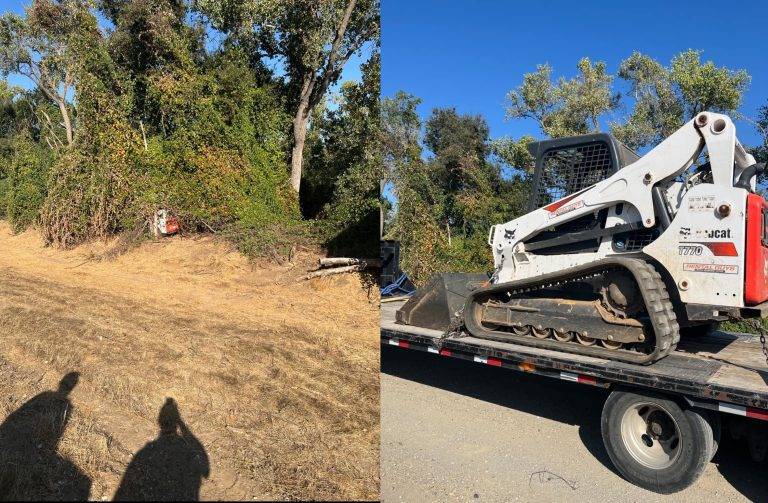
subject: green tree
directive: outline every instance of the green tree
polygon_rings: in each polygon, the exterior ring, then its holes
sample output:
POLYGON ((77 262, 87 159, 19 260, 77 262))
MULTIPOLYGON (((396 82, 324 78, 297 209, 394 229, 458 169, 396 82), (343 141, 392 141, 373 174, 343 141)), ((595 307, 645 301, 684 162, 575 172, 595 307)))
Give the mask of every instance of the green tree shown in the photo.
POLYGON ((486 243, 488 227, 494 223, 505 221, 523 209, 526 191, 525 182, 518 178, 509 179, 502 176, 500 166, 490 160, 492 150, 487 122, 480 116, 462 115, 451 109, 435 109, 424 124, 424 135, 420 135, 421 125, 416 109, 419 99, 401 92, 394 97, 383 99, 382 116, 384 159, 396 199, 396 211, 388 235, 401 242, 403 268, 417 285, 421 285, 436 273, 449 270, 486 271, 492 266, 486 243), (422 154, 421 142, 432 154, 426 161, 422 154))
POLYGON ((628 118, 622 123, 612 123, 612 133, 632 149, 658 142, 670 135, 683 124, 683 105, 674 89, 670 71, 653 59, 636 51, 620 64, 618 76, 630 84, 630 92, 635 101, 634 109, 628 118))
POLYGON ((18 228, 40 223, 46 242, 65 247, 106 234, 146 229, 157 209, 164 208, 180 219, 183 231, 212 231, 232 238, 244 252, 276 257, 299 240, 324 238, 329 248, 357 243, 371 255, 377 238, 375 221, 379 207, 377 184, 382 168, 379 140, 379 58, 376 43, 373 58, 363 67, 363 83, 346 83, 330 97, 327 89, 338 80, 342 65, 378 30, 377 4, 372 0, 301 2, 262 0, 199 3, 182 0, 34 0, 24 15, 5 14, 0 25, 2 74, 26 72, 35 84, 31 90, 11 90, 4 80, 0 86, 0 211, 18 228), (310 172, 315 185, 313 220, 304 224, 285 164, 294 144, 291 129, 303 82, 310 80, 313 95, 337 106, 313 108, 313 147, 320 149, 310 172), (226 32, 224 38, 206 29, 198 12, 213 12, 211 19, 226 32), (62 103, 71 120, 65 121, 59 108, 62 103), (102 17, 112 25, 108 30, 100 27, 102 17), (277 70, 273 58, 282 59, 277 70))
POLYGON ((465 234, 474 223, 475 218, 492 190, 493 167, 486 161, 489 154, 489 127, 481 116, 461 116, 453 109, 435 109, 425 124, 424 144, 434 155, 429 164, 432 177, 443 197, 442 213, 441 220, 450 242, 452 227, 458 226, 465 234))
POLYGON ((4 188, 4 207, 1 211, 9 221, 16 233, 37 222, 39 217, 39 210, 47 194, 47 178, 49 167, 53 159, 51 150, 32 140, 25 131, 13 138, 12 145, 13 154, 8 165, 7 179, 4 188))
POLYGON ((529 149, 529 145, 536 140, 530 135, 524 135, 518 141, 508 137, 504 137, 493 140, 491 144, 492 153, 497 156, 500 161, 514 169, 518 170, 523 176, 532 174, 535 164, 535 160, 529 149))
POLYGON ((180 0, 100 0, 100 10, 115 26, 107 40, 108 50, 115 64, 130 75, 133 99, 131 114, 132 122, 145 136, 160 132, 169 124, 155 98, 163 92, 162 88, 167 86, 170 80, 194 80, 204 61, 203 32, 201 26, 190 26, 185 22, 188 14, 185 2, 180 0))
POLYGON ((397 203, 395 215, 387 236, 400 241, 402 251, 401 266, 416 284, 424 284, 440 267, 437 249, 443 238, 439 222, 442 202, 437 189, 430 178, 422 157, 422 150, 420 145, 421 121, 416 109, 422 101, 417 97, 400 91, 390 98, 384 98, 381 105, 382 139, 383 156, 387 183, 391 185, 397 203))
MULTIPOLYGON (((701 51, 687 50, 675 56, 667 67, 647 55, 635 52, 620 64, 617 76, 629 84, 633 103, 630 111, 626 111, 620 94, 612 91, 615 78, 609 74, 603 62, 592 63, 588 58, 583 58, 577 63, 578 75, 571 79, 561 77, 555 82, 550 65, 540 65, 535 72, 524 75, 523 83, 507 95, 506 115, 510 119, 528 118, 536 121, 542 133, 549 137, 570 136, 601 131, 600 122, 618 113, 621 118, 610 121, 611 133, 630 147, 636 149, 657 143, 668 136, 684 123, 703 110, 736 114, 750 79, 745 70, 732 70, 717 66, 711 61, 701 62, 701 51)), ((501 139, 493 146, 503 160, 528 165, 523 148, 529 140, 517 145, 514 139, 501 139)))
MULTIPOLYGON (((0 16, 0 71, 3 76, 13 73, 25 76, 55 104, 61 116, 67 145, 72 145, 74 138, 74 129, 68 97, 75 83, 74 68, 76 61, 68 45, 69 37, 77 28, 77 17, 87 8, 87 4, 80 0, 34 0, 26 10, 26 17, 11 13, 6 13, 0 16)), ((54 131, 58 122, 47 116, 49 130, 54 131)), ((56 135, 52 135, 53 140, 59 145, 63 143, 56 135)))
POLYGON ((612 124, 612 133, 631 148, 639 148, 660 142, 689 120, 702 111, 709 110, 738 116, 738 109, 751 77, 743 70, 731 70, 724 67, 718 67, 711 61, 701 62, 701 51, 687 50, 674 57, 669 66, 665 67, 647 55, 636 52, 621 63, 618 76, 630 84, 635 105, 629 116, 612 124))
POLYGON ((337 108, 327 111, 312 128, 319 133, 318 145, 309 161, 304 180, 301 197, 305 215, 314 211, 325 216, 329 249, 336 254, 373 257, 378 255, 380 206, 379 193, 379 182, 383 177, 380 118, 380 55, 377 50, 367 62, 362 65, 362 82, 345 82, 342 86, 337 108))
POLYGON ((530 118, 537 122, 543 133, 551 137, 571 136, 600 130, 599 119, 604 113, 615 110, 618 105, 618 95, 612 94, 611 87, 614 77, 607 73, 605 62, 592 63, 588 58, 583 58, 576 64, 580 74, 571 79, 560 78, 556 83, 552 81, 552 68, 548 65, 538 65, 536 72, 525 74, 522 85, 507 95, 508 104, 505 112, 509 119, 530 118))
POLYGON ((734 71, 723 67, 718 67, 711 61, 701 62, 701 51, 689 50, 678 55, 672 59, 670 67, 671 80, 679 91, 687 117, 691 118, 705 110, 728 113, 736 111, 740 105, 743 94, 749 84, 750 78, 746 70, 738 70, 734 71))
POLYGON ((121 230, 126 224, 125 214, 132 202, 137 181, 132 167, 138 145, 138 138, 128 122, 131 96, 127 91, 127 75, 120 70, 109 55, 103 35, 92 12, 84 9, 77 12, 72 24, 77 27, 69 36, 67 50, 73 62, 72 73, 76 82, 75 93, 78 120, 77 139, 74 145, 59 157, 51 168, 47 197, 41 210, 42 230, 45 242, 68 248, 88 238, 98 237, 121 230))
POLYGON ((322 101, 331 85, 338 81, 345 63, 367 42, 377 39, 379 31, 379 0, 236 0, 225 2, 209 0, 198 0, 197 6, 212 22, 214 27, 229 34, 240 43, 256 48, 268 56, 281 58, 285 63, 293 120, 292 126, 293 142, 291 153, 291 185, 298 194, 300 188, 308 121, 314 109, 322 101))
POLYGON ((393 98, 383 98, 381 106, 382 146, 385 170, 384 183, 392 182, 396 179, 397 170, 414 162, 421 157, 421 149, 419 142, 421 131, 421 121, 416 108, 421 104, 421 99, 413 95, 408 94, 403 91, 398 91, 393 98))
POLYGON ((756 126, 762 139, 762 144, 758 145, 751 149, 751 151, 757 162, 763 162, 768 163, 768 105, 764 105, 759 110, 758 117, 756 121, 756 126))

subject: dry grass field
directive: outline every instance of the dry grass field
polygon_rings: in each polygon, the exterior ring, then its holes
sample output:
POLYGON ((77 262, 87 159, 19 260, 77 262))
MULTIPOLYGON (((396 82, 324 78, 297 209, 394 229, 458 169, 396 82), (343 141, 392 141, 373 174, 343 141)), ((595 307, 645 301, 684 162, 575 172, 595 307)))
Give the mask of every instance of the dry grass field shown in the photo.
POLYGON ((36 499, 89 498, 99 500, 144 498, 259 499, 378 499, 379 490, 379 394, 378 297, 359 274, 297 282, 317 255, 301 251, 289 264, 251 264, 227 245, 209 238, 177 238, 148 242, 115 258, 103 259, 116 242, 95 243, 66 252, 44 247, 34 231, 15 236, 0 222, 0 499, 36 499))

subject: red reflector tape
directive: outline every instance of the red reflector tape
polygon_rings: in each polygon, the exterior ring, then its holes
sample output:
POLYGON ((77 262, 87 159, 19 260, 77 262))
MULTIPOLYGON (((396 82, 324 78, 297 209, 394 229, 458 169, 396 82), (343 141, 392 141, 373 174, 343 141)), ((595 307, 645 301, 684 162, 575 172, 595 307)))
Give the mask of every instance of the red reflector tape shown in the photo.
POLYGON ((473 361, 478 363, 482 363, 494 366, 501 366, 501 360, 492 357, 474 356, 473 361))
POLYGON ((409 342, 401 340, 398 341, 398 346, 401 347, 405 348, 409 348, 410 346, 409 342))
POLYGON ((754 408, 750 407, 746 407, 746 417, 748 417, 768 421, 768 411, 754 408))
POLYGON ((760 409, 752 407, 748 407, 720 402, 718 405, 718 411, 743 416, 756 419, 768 421, 768 410, 760 409))
POLYGON ((597 379, 593 377, 584 375, 567 372, 561 371, 560 376, 561 379, 579 383, 595 385, 597 384, 597 379))
POLYGON ((452 354, 452 352, 448 349, 441 349, 439 352, 440 355, 445 356, 451 356, 452 354))

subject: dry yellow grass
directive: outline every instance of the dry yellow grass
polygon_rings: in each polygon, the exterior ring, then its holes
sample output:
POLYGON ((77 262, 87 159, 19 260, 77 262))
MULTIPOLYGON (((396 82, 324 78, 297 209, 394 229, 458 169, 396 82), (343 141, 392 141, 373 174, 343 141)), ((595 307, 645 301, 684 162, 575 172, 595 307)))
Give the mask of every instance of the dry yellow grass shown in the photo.
POLYGON ((171 239, 147 243, 112 260, 96 260, 116 243, 94 243, 67 252, 44 247, 34 231, 15 236, 0 222, 0 420, 5 420, 37 394, 56 389, 60 379, 69 372, 80 372, 79 381, 66 398, 55 394, 49 412, 32 411, 52 432, 62 425, 62 409, 69 419, 57 445, 17 445, 17 449, 57 450, 48 463, 56 474, 44 485, 23 470, 12 480, 0 480, 0 491, 18 491, 30 484, 39 492, 16 494, 25 498, 50 497, 68 486, 63 481, 77 469, 90 481, 89 496, 93 499, 112 499, 131 458, 159 435, 158 413, 168 397, 176 401, 181 420, 202 446, 210 463, 210 475, 201 477, 200 498, 378 499, 379 394, 378 299, 358 274, 299 283, 295 281, 317 257, 312 252, 299 253, 292 265, 252 264, 226 244, 209 239, 171 239))

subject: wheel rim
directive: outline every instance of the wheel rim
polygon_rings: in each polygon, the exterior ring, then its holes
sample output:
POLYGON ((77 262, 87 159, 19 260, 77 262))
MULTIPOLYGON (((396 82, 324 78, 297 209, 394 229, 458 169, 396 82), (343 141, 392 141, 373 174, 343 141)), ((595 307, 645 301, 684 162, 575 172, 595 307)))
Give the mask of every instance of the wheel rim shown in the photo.
POLYGON ((549 329, 547 328, 538 328, 534 326, 531 327, 532 333, 536 338, 543 339, 547 338, 549 335, 549 329))
POLYGON ((615 350, 619 349, 622 347, 622 343, 620 342, 603 339, 602 341, 601 339, 601 345, 606 348, 608 349, 615 350))
POLYGON ((676 422, 669 412, 657 404, 647 403, 638 403, 626 410, 621 421, 621 438, 626 449, 635 460, 646 467, 659 470, 667 468, 677 460, 681 451, 680 430, 676 422))

